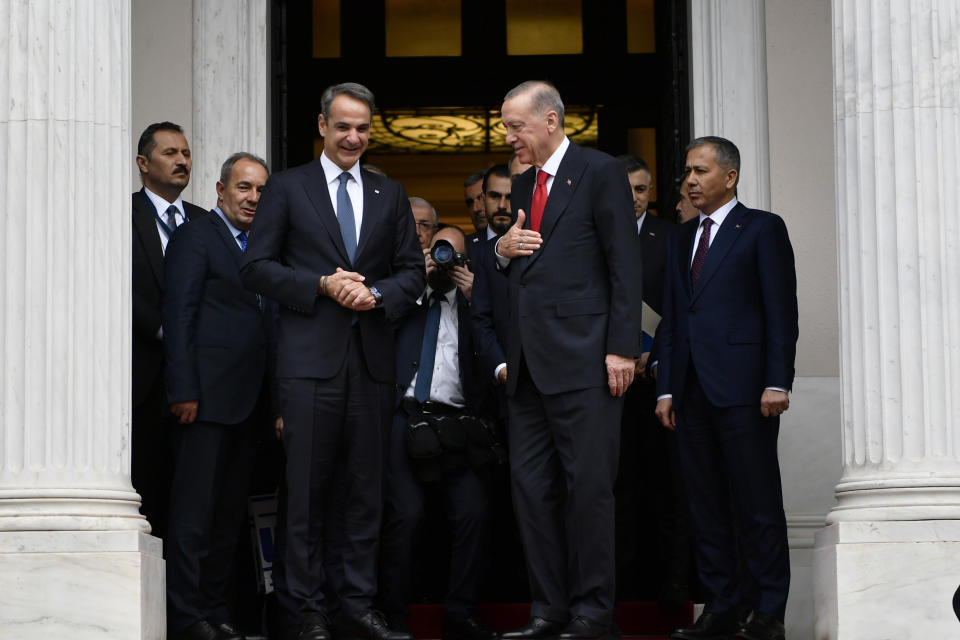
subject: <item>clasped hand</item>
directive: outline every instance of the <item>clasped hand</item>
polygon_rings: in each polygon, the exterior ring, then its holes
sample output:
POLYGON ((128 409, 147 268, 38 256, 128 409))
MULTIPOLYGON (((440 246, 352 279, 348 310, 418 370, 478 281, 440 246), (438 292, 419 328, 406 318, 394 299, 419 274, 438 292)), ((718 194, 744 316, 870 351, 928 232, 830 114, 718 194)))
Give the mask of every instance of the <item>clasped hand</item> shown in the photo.
POLYGON ((334 274, 325 277, 325 281, 318 285, 318 292, 331 298, 343 307, 356 311, 372 310, 375 306, 376 299, 364 283, 365 277, 355 272, 346 271, 338 266, 334 274))

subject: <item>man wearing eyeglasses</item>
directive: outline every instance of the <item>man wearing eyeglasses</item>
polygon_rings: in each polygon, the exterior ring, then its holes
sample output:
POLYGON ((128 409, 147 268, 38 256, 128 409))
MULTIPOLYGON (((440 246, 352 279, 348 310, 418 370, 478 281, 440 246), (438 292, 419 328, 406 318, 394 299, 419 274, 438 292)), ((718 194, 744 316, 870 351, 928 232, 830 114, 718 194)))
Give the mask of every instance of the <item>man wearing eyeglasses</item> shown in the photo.
POLYGON ((436 210, 429 202, 422 198, 416 197, 410 197, 409 200, 413 214, 416 226, 416 230, 421 248, 427 253, 431 245, 433 237, 439 225, 438 216, 436 210))

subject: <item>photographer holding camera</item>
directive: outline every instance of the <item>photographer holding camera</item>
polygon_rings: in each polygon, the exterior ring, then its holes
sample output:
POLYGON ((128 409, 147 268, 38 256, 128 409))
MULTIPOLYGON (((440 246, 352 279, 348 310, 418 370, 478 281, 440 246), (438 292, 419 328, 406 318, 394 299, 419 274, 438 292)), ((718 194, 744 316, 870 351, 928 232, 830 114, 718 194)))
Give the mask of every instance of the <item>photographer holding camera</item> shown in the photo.
POLYGON ((380 605, 395 628, 405 628, 412 582, 415 534, 424 514, 425 492, 440 491, 451 531, 450 569, 442 640, 496 640, 497 634, 483 625, 476 616, 477 592, 486 559, 485 549, 488 497, 483 476, 506 462, 505 450, 497 443, 493 424, 477 417, 484 389, 475 359, 468 297, 474 280, 465 253, 465 236, 458 227, 445 227, 436 232, 426 262, 427 286, 417 305, 397 326, 397 400, 387 450, 384 517, 381 544, 380 605))

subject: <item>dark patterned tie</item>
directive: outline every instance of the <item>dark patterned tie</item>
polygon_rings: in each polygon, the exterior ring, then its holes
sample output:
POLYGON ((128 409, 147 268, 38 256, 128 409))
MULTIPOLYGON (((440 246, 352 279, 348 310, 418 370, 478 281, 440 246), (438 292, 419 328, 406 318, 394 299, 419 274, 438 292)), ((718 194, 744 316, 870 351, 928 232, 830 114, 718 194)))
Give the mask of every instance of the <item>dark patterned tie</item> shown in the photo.
POLYGON ((171 205, 166 209, 167 219, 167 226, 171 232, 176 230, 178 226, 176 219, 176 215, 179 211, 175 205, 171 205))
POLYGON ((710 228, 713 222, 710 218, 705 218, 702 223, 702 231, 696 253, 694 257, 690 272, 692 288, 695 288, 698 280, 709 249, 710 237, 710 228))
POLYGON ((539 233, 548 194, 546 184, 550 175, 542 170, 538 170, 536 180, 536 186, 531 205, 530 229, 539 233))
POLYGON ((248 238, 245 232, 241 231, 236 237, 240 244, 241 252, 245 252, 247 245, 248 238))

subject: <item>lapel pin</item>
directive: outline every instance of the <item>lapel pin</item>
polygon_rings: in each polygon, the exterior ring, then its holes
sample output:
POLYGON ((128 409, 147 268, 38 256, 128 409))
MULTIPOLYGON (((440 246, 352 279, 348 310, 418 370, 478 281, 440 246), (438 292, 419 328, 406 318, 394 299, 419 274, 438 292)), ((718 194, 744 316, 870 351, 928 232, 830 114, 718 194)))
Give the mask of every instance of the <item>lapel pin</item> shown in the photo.
POLYGON ((741 228, 741 224, 736 224, 735 227, 736 229, 740 229, 741 228))
POLYGON ((569 177, 566 181, 567 185, 570 186, 572 185, 572 181, 569 177))
POLYGON ((657 236, 656 235, 655 232, 651 232, 653 231, 649 232, 649 235, 653 237, 657 236))
POLYGON ((379 194, 380 192, 378 189, 374 189, 374 192, 375 194, 379 194))

